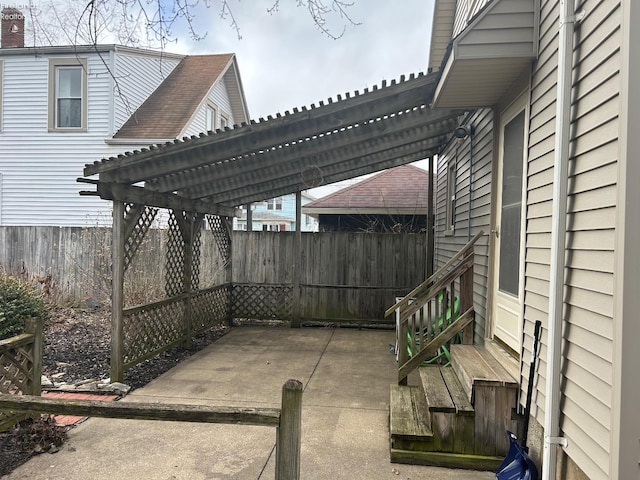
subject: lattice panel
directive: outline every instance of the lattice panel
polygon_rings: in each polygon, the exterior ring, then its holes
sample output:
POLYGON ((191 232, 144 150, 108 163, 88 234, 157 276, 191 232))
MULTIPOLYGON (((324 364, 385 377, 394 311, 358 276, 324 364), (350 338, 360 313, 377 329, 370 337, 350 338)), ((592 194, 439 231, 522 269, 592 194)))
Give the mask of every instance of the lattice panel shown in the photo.
POLYGON ((124 342, 124 363, 130 365, 135 364, 154 353, 158 353, 183 338, 185 333, 184 326, 185 299, 181 299, 170 302, 161 302, 136 309, 130 312, 125 312, 123 324, 124 342))
POLYGON ((203 331, 228 319, 229 307, 230 286, 224 285, 201 291, 193 295, 191 303, 192 309, 192 330, 194 334, 203 331))
MULTIPOLYGON (((6 394, 31 394, 33 391, 33 380, 34 370, 33 359, 31 351, 33 342, 19 347, 5 346, 0 350, 0 392, 6 394)), ((0 425, 5 426, 9 426, 24 418, 24 414, 11 414, 0 412, 0 425)))
POLYGON ((192 259, 191 282, 191 291, 197 291, 200 287, 200 275, 201 253, 202 240, 201 242, 202 226, 201 217, 197 216, 195 218, 194 225, 192 243, 192 259))
POLYGON ((176 296, 184 291, 184 242, 175 213, 171 210, 168 223, 169 227, 168 234, 166 259, 165 282, 165 290, 168 297, 176 296))
POLYGON ((227 227, 227 222, 226 218, 215 215, 207 215, 207 221, 219 250, 220 254, 223 259, 225 264, 230 260, 231 246, 231 242, 230 233, 227 227))
POLYGON ((158 212, 158 208, 150 207, 141 207, 128 204, 125 207, 125 225, 135 221, 135 226, 129 230, 131 232, 125 240, 124 267, 126 271, 143 241, 145 236, 153 222, 158 212))
POLYGON ((232 309, 234 318, 265 319, 274 319, 285 320, 292 318, 293 304, 293 287, 289 286, 271 285, 233 285, 232 293, 232 309))

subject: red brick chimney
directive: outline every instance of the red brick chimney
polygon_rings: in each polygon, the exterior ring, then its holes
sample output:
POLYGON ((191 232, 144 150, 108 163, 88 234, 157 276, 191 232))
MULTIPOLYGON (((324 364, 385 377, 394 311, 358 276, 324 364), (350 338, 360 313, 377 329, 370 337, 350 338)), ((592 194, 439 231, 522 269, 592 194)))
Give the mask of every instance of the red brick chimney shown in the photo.
POLYGON ((14 8, 3 8, 1 15, 1 31, 0 48, 19 48, 24 47, 24 31, 25 17, 20 11, 14 8))

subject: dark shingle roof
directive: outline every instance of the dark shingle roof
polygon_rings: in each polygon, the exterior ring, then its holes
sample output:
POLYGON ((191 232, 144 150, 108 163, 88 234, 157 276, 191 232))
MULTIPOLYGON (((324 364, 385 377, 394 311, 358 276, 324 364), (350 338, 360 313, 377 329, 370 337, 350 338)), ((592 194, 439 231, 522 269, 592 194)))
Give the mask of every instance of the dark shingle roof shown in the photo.
POLYGON ((365 208, 369 209, 410 208, 426 209, 428 204, 428 172, 420 168, 410 165, 403 165, 383 172, 307 204, 304 208, 342 208, 365 208))
POLYGON ((214 83, 225 71, 234 54, 187 56, 177 65, 171 73, 124 124, 113 138, 160 139, 172 139, 178 137, 214 83))

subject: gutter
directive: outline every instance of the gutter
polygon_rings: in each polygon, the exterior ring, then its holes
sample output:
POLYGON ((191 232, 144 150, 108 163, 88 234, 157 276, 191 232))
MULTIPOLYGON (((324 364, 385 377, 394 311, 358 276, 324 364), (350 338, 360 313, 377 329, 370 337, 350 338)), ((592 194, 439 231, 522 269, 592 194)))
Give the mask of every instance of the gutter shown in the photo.
POLYGON ((584 16, 583 11, 576 17, 574 0, 560 0, 560 10, 556 115, 555 151, 553 188, 549 306, 547 363, 545 401, 544 440, 542 475, 543 480, 556 480, 557 446, 567 447, 567 439, 559 436, 561 365, 562 357, 564 289, 565 249, 566 236, 569 150, 571 119, 571 89, 575 24, 584 16))

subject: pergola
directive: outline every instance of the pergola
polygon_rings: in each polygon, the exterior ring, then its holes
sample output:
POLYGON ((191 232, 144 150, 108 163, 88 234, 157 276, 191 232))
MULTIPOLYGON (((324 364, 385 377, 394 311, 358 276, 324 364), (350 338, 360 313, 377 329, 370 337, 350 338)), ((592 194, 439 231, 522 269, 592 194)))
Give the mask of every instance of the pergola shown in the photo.
MULTIPOLYGON (((206 219, 224 259, 229 260, 231 252, 230 219, 236 215, 236 207, 290 193, 297 193, 297 225, 300 225, 301 191, 431 157, 449 140, 462 111, 430 108, 438 75, 421 73, 386 84, 315 105, 229 128, 135 151, 86 165, 84 177, 99 175, 97 179, 82 178, 78 181, 96 184, 96 192, 81 192, 113 201, 112 356, 112 381, 122 380, 123 370, 153 355, 232 314, 230 294, 222 286, 200 291, 198 281, 201 226, 206 219), (159 208, 169 209, 169 243, 167 251, 166 300, 123 311, 123 288, 125 272, 159 208), (186 319, 179 326, 171 324, 174 317, 186 319), (155 323, 154 335, 144 325, 155 323)), ((292 293, 294 306, 300 289, 294 284, 292 293)), ((227 261, 227 279, 231 280, 231 265, 227 261)), ((246 224, 251 225, 250 208, 246 224)))

